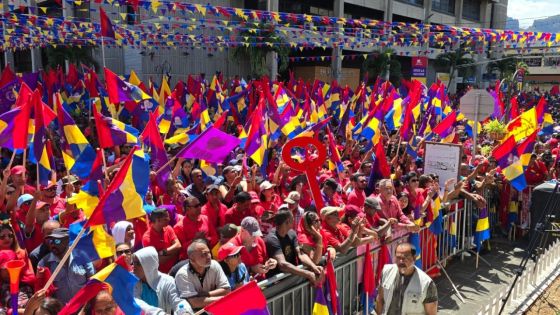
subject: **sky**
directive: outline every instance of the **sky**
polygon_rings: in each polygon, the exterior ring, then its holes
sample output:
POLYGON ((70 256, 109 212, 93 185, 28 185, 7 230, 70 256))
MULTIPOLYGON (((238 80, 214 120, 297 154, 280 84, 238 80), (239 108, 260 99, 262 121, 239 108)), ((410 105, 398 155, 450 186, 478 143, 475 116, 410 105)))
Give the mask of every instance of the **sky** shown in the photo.
POLYGON ((524 28, 532 25, 534 19, 541 19, 549 16, 560 15, 560 0, 508 0, 508 16, 519 20, 520 24, 520 27, 524 28))

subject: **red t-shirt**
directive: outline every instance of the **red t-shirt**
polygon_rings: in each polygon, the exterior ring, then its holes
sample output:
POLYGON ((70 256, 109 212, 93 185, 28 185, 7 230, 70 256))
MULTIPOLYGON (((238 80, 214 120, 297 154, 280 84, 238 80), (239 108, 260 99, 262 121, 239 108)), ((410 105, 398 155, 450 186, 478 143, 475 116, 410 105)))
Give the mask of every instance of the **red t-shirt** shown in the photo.
POLYGON ((237 205, 234 205, 234 206, 228 209, 225 214, 225 220, 224 224, 232 223, 238 226, 242 223, 241 222, 245 217, 250 216, 256 217, 258 215, 252 211, 250 206, 248 210, 242 212, 237 209, 237 205))
POLYGON ((53 202, 54 203, 50 204, 50 211, 51 217, 52 217, 66 210, 66 202, 64 199, 57 197, 55 197, 53 202))
POLYGON ((370 227, 376 228, 380 226, 380 221, 382 218, 380 214, 380 212, 375 212, 373 216, 369 215, 366 212, 366 219, 369 226, 370 227))
POLYGON ((208 220, 211 225, 216 228, 223 226, 225 221, 225 213, 227 212, 228 208, 224 204, 220 202, 219 205, 219 209, 215 209, 210 203, 211 202, 207 202, 202 208, 201 210, 201 214, 208 216, 208 220))
POLYGON ((241 260, 247 267, 251 267, 258 264, 264 264, 268 258, 266 250, 266 246, 264 240, 260 237, 256 237, 254 246, 249 250, 244 246, 239 234, 238 234, 227 242, 231 243, 237 246, 243 246, 243 249, 241 251, 241 260))
POLYGON ((354 205, 360 208, 363 208, 365 203, 366 196, 364 191, 360 189, 359 193, 355 188, 349 195, 347 204, 350 205, 354 205))
POLYGON ((326 224, 322 224, 323 230, 323 237, 325 238, 325 242, 327 246, 331 246, 336 247, 338 246, 347 239, 351 232, 351 229, 345 224, 338 223, 334 229, 326 224))
POLYGON ((42 244, 44 237, 42 230, 42 224, 38 224, 36 221, 34 224, 33 230, 30 235, 25 235, 25 247, 29 253, 30 252, 32 251, 36 248, 42 244))
POLYGON ((186 216, 180 221, 178 221, 174 228, 175 234, 181 243, 183 249, 180 254, 179 259, 186 259, 187 255, 186 250, 193 240, 197 238, 197 234, 203 235, 201 236, 209 242, 209 248, 212 248, 218 241, 218 236, 215 227, 210 224, 207 216, 201 214, 196 221, 193 221, 186 216))
MULTIPOLYGON (((150 227, 144 234, 142 239, 142 243, 144 247, 153 246, 158 252, 165 249, 169 248, 173 244, 177 238, 176 234, 171 226, 165 226, 161 234, 150 227)), ((160 262, 159 267, 159 271, 164 273, 168 273, 172 266, 177 262, 171 259, 164 263, 160 262)))

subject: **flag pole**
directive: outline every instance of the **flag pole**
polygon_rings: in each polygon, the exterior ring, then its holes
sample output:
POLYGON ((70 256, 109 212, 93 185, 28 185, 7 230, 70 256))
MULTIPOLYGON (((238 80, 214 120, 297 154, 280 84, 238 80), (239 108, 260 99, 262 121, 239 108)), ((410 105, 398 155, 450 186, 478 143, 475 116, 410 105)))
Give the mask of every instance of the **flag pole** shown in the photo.
MULTIPOLYGON (((24 149, 23 154, 23 159, 22 163, 23 169, 23 173, 22 175, 25 180, 26 170, 26 161, 27 153, 27 149, 24 149)), ((22 194, 24 193, 24 189, 23 187, 21 192, 22 194)), ((26 180, 25 181, 26 183, 26 180)))
POLYGON ((104 36, 101 37, 102 49, 102 56, 103 66, 105 69, 106 65, 105 58, 104 41, 104 36))
POLYGON ((100 148, 97 148, 97 150, 101 150, 100 155, 101 153, 102 158, 102 162, 103 162, 104 169, 103 173, 104 173, 106 179, 109 179, 107 172, 107 168, 106 159, 104 155, 104 150, 100 148))
POLYGON ((7 169, 11 169, 13 162, 15 158, 16 153, 16 149, 14 149, 12 153, 12 155, 10 159, 9 163, 7 167, 7 169))
POLYGON ((76 237, 74 241, 70 246, 60 261, 43 288, 43 290, 47 290, 52 284, 54 281, 56 276, 61 270, 66 263, 72 251, 74 250, 82 236, 86 230, 85 225, 84 225, 76 237))

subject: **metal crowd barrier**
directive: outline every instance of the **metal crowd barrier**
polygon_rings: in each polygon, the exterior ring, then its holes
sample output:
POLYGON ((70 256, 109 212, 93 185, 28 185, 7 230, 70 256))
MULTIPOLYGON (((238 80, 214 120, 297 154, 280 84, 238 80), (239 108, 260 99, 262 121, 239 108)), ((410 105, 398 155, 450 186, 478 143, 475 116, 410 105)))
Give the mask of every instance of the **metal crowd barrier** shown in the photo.
MULTIPOLYGON (((445 265, 449 258, 472 250, 474 246, 473 242, 474 220, 478 214, 474 209, 471 202, 466 200, 461 200, 448 206, 447 212, 443 217, 443 232, 438 235, 433 234, 426 226, 419 231, 421 245, 430 244, 434 246, 421 249, 422 253, 422 270, 429 272, 438 267, 455 287, 445 270, 445 265)), ((292 275, 280 274, 273 278, 261 281, 259 285, 267 299, 270 315, 290 315, 311 314, 314 301, 314 289, 306 279, 292 275)), ((338 299, 341 306, 342 314, 354 314, 362 308, 360 304, 363 261, 365 246, 361 246, 350 250, 346 255, 338 254, 334 262, 337 281, 338 299)), ((404 230, 397 229, 393 234, 393 240, 387 245, 393 259, 396 246, 400 243, 408 241, 409 233, 404 230)), ((378 261, 379 244, 375 243, 372 251, 374 262, 374 271, 378 261)), ((455 288, 457 294, 462 299, 459 291, 455 288)))

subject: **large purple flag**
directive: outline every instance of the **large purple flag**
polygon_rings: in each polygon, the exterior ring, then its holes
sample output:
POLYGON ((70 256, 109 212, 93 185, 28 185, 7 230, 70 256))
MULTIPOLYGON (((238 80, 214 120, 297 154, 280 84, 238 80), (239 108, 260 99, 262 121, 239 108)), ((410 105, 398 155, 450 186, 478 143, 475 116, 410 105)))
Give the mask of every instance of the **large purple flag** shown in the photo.
POLYGON ((193 141, 191 142, 178 153, 176 157, 197 159, 201 159, 211 163, 222 163, 226 157, 230 154, 232 150, 240 144, 240 140, 236 137, 230 135, 212 127, 209 127, 193 141))

